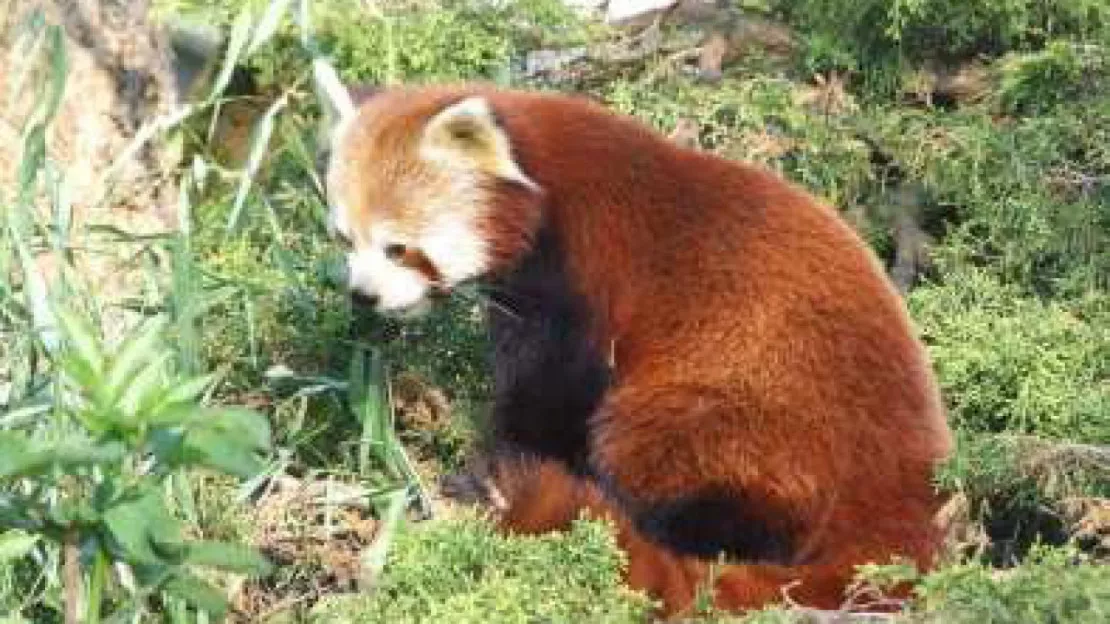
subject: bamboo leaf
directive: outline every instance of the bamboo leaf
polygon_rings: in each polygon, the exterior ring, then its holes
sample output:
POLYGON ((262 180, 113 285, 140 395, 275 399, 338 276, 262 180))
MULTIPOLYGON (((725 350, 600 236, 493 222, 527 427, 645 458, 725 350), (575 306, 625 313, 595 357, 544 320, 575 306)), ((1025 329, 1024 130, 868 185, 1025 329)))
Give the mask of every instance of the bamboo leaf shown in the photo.
POLYGON ((29 424, 51 410, 53 406, 48 403, 40 403, 27 405, 9 410, 0 417, 0 429, 9 429, 22 426, 29 424))
POLYGON ((326 60, 322 58, 313 59, 313 75, 315 91, 324 114, 326 127, 331 128, 341 120, 353 115, 355 111, 355 106, 350 93, 344 85, 334 67, 326 60))
POLYGON ((151 139, 163 132, 180 125, 182 121, 193 115, 197 107, 191 104, 187 104, 155 118, 142 126, 132 139, 106 169, 100 179, 100 186, 115 177, 121 169, 133 160, 151 139))

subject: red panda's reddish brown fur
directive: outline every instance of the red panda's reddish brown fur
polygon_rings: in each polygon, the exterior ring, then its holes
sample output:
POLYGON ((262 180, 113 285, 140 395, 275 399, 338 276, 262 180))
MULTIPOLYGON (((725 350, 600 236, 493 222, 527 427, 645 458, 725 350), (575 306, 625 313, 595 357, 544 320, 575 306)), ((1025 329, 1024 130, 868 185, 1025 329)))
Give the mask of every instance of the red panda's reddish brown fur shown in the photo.
MULTIPOLYGON (((766 170, 676 146, 638 124, 580 99, 464 86, 387 90, 363 104, 346 153, 367 155, 351 196, 365 204, 350 208, 355 228, 371 228, 383 211, 399 222, 424 218, 408 197, 414 180, 434 180, 421 174, 415 147, 430 117, 469 96, 484 96, 512 147, 513 158, 536 189, 492 179, 481 228, 490 248, 489 273, 520 289, 531 280, 516 267, 546 235, 569 297, 580 302, 585 320, 578 338, 607 364, 603 391, 587 413, 552 416, 541 403, 506 402, 507 431, 524 431, 510 453, 501 453, 495 481, 508 504, 500 519, 506 530, 529 533, 564 528, 582 511, 613 519, 629 559, 628 582, 661 598, 667 615, 687 610, 714 557, 705 556, 698 540, 726 545, 735 562, 723 567, 714 587, 716 605, 734 610, 756 607, 780 599, 785 585, 798 602, 828 608, 839 606, 855 565, 905 556, 924 568, 932 564, 940 536, 932 520, 939 504, 930 479, 935 465, 949 452, 950 436, 930 366, 899 297, 868 249, 833 210, 766 170), (569 442, 548 450, 525 434, 536 431, 567 432, 569 442)), ((573 392, 568 380, 543 396, 560 397, 573 392)))

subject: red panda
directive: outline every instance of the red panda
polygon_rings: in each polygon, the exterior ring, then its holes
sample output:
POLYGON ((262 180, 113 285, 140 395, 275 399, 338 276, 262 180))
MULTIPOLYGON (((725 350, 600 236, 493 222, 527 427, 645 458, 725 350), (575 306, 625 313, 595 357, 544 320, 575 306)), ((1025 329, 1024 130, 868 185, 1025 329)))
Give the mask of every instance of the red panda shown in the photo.
POLYGON ((831 208, 769 171, 676 145, 649 129, 584 98, 465 85, 385 88, 356 104, 340 94, 326 177, 332 227, 348 245, 349 287, 384 313, 407 316, 425 311, 434 297, 471 281, 486 289, 494 358, 494 399, 490 448, 494 484, 503 501, 498 522, 508 532, 531 533, 562 529, 582 513, 609 518, 617 527, 618 542, 628 555, 627 583, 660 599, 665 616, 690 609, 713 561, 724 558, 711 583, 716 606, 736 610, 758 608, 784 596, 815 607, 838 607, 857 564, 905 558, 925 569, 933 563, 941 536, 932 519, 940 503, 931 481, 934 466, 950 452, 951 436, 930 365, 900 299, 871 252, 831 208))

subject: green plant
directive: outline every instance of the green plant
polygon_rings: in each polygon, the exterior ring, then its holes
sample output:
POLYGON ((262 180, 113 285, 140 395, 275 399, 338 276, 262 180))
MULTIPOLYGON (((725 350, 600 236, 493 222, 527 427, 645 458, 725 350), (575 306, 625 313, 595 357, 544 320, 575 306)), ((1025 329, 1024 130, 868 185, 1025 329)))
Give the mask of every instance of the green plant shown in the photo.
POLYGON ((512 539, 498 534, 489 523, 470 516, 409 528, 397 535, 382 575, 370 595, 332 600, 319 606, 316 621, 342 621, 363 623, 456 622, 460 624, 484 622, 639 622, 647 615, 648 601, 623 587, 621 582, 622 556, 616 548, 610 526, 599 522, 580 520, 566 533, 512 539))
POLYGON ((910 304, 923 332, 951 410, 951 420, 956 427, 970 432, 1026 434, 1104 444, 1110 441, 1110 359, 1110 335, 1104 330, 1110 317, 1091 308, 1096 315, 1088 318, 1065 305, 1044 303, 1022 296, 1019 290, 1004 285, 983 272, 965 271, 943 286, 931 286, 914 291, 910 304))
POLYGON ((1033 53, 1009 55, 1000 62, 1001 82, 998 95, 1002 110, 1012 114, 1034 114, 1047 112, 1063 103, 1099 93, 1110 85, 1110 50, 1094 45, 1084 45, 1062 40, 1049 41, 1044 49, 1033 53))
POLYGON ((141 613, 147 608, 146 600, 162 591, 219 616, 227 608, 223 596, 191 571, 198 566, 254 574, 266 573, 267 563, 251 550, 233 544, 187 539, 183 523, 166 503, 165 488, 175 480, 186 478, 184 469, 202 467, 250 478, 264 467, 263 456, 269 449, 270 426, 263 416, 241 408, 206 408, 197 401, 213 379, 210 375, 185 379, 170 369, 171 352, 158 344, 164 324, 156 320, 145 324, 109 353, 95 328, 78 315, 62 308, 55 309, 60 348, 51 354, 58 371, 38 402, 8 408, 3 418, 0 445, 0 527, 18 530, 25 540, 34 538, 64 546, 66 614, 74 615, 81 572, 88 570, 87 621, 99 621, 107 598, 110 565, 126 563, 134 578, 130 593, 134 603, 118 605, 124 612, 141 613))
POLYGON ((1089 622, 1104 621, 1110 616, 1110 567, 1095 564, 1072 548, 1053 548, 1041 546, 1035 548, 1021 565, 1001 573, 983 564, 974 562, 958 564, 924 577, 917 587, 917 604, 912 621, 960 624, 967 623, 985 624, 1022 623, 1084 624, 1089 622))
POLYGON ((1052 2, 1034 2, 1030 0, 1005 0, 997 2, 962 2, 958 0, 865 0, 860 3, 847 0, 782 0, 774 3, 774 9, 794 21, 817 32, 838 34, 864 56, 880 56, 895 50, 919 59, 926 55, 939 55, 943 57, 964 57, 978 53, 999 53, 1014 49, 1027 49, 1038 46, 1051 37, 1070 36, 1095 40, 1110 28, 1110 10, 1098 0, 1060 0, 1052 2))

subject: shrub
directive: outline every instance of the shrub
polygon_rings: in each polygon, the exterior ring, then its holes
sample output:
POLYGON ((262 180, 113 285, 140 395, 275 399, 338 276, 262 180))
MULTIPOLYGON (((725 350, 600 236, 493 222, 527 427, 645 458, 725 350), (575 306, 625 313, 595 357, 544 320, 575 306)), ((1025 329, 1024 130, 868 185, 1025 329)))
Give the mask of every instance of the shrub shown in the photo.
MULTIPOLYGON (((78 316, 60 309, 56 316, 64 348, 51 354, 60 370, 54 383, 46 389, 53 404, 20 406, 6 410, 0 432, 0 530, 0 541, 9 552, 0 561, 31 555, 41 542, 65 545, 65 565, 81 575, 86 567, 90 586, 86 616, 95 622, 111 600, 118 603, 117 617, 138 616, 147 610, 147 595, 164 592, 219 616, 228 608, 223 595, 194 573, 193 567, 216 567, 240 573, 262 573, 269 564, 252 550, 235 544, 187 539, 184 524, 167 504, 165 491, 187 468, 206 467, 245 478, 253 476, 263 469, 262 454, 270 450, 270 427, 264 416, 244 409, 206 409, 196 402, 212 380, 210 376, 187 379, 165 366, 173 353, 159 346, 162 324, 151 322, 133 333, 109 355, 95 329, 78 316), (134 578, 127 601, 109 590, 109 567, 126 564, 134 578)), ((75 606, 79 589, 67 574, 65 582, 66 603, 75 606)))
POLYGON ((609 106, 618 111, 635 116, 664 133, 672 129, 679 118, 689 118, 699 125, 702 146, 724 156, 758 162, 773 168, 825 198, 838 207, 850 212, 859 208, 873 175, 868 150, 837 124, 831 123, 819 112, 808 109, 804 103, 803 92, 787 80, 760 76, 720 86, 707 86, 684 80, 669 84, 665 89, 653 82, 618 80, 606 86, 600 94, 609 106))
POLYGON ((961 0, 779 0, 771 4, 775 10, 803 29, 837 40, 857 59, 867 64, 894 55, 903 55, 912 60, 920 60, 929 56, 945 58, 966 58, 980 53, 997 54, 1012 50, 1037 49, 1052 36, 1096 40, 1110 31, 1110 7, 1100 0, 1059 0, 1051 2, 1028 0, 1010 0, 965 2, 961 0))
POLYGON ((1104 209, 1110 190, 1103 172, 1110 170, 1110 117, 1104 114, 1108 101, 1103 97, 1064 104, 1052 115, 1013 119, 1001 124, 981 111, 962 111, 955 114, 883 111, 869 117, 867 122, 913 179, 921 180, 947 214, 944 240, 933 251, 939 274, 962 277, 961 270, 972 267, 996 276, 1001 283, 1014 285, 1024 293, 1047 297, 1082 297, 1085 293, 1110 286, 1110 213, 1104 209))
POLYGON ((1105 328, 1110 320, 1104 295, 1103 304, 1075 307, 1038 301, 1024 296, 984 272, 971 270, 949 276, 947 285, 923 287, 912 294, 910 304, 936 366, 954 426, 970 432, 1028 434, 1098 443, 1110 443, 1110 338, 1105 328))
POLYGON ((1110 50, 1100 47, 1056 40, 1049 43, 1044 50, 1032 53, 1012 55, 1002 61, 1000 70, 1002 77, 999 93, 1000 105, 1004 111, 1015 114, 1035 114, 1048 112, 1063 103, 1102 92, 1110 86, 1110 50))
POLYGON ((1002 573, 982 564, 974 562, 956 565, 926 576, 917 588, 919 614, 911 616, 911 621, 933 622, 949 624, 1042 623, 1077 624, 1107 620, 1110 615, 1110 567, 1092 564, 1073 549, 1038 547, 1033 550, 1027 560, 1017 567, 1002 573))
POLYGON ((357 623, 453 622, 461 624, 495 622, 636 622, 644 620, 649 602, 621 585, 622 558, 609 527, 599 522, 580 520, 567 532, 520 538, 507 538, 497 534, 488 523, 469 516, 411 528, 397 535, 378 586, 366 597, 333 599, 317 609, 317 621, 343 621, 357 623))

